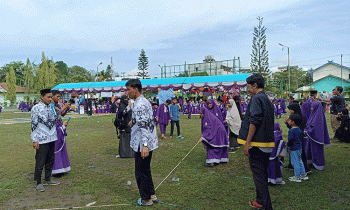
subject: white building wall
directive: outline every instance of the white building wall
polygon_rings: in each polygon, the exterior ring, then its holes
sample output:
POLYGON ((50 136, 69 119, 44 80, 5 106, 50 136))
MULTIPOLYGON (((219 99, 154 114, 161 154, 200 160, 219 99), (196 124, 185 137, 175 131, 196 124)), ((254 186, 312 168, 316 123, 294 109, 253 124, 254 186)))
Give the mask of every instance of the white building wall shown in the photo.
MULTIPOLYGON (((319 80, 320 79, 329 75, 333 75, 337 77, 341 78, 341 68, 338 66, 331 64, 329 64, 321 68, 314 72, 313 73, 313 81, 319 80)), ((342 69, 343 73, 342 78, 348 80, 346 79, 350 79, 350 71, 347 69, 344 68, 342 69)))

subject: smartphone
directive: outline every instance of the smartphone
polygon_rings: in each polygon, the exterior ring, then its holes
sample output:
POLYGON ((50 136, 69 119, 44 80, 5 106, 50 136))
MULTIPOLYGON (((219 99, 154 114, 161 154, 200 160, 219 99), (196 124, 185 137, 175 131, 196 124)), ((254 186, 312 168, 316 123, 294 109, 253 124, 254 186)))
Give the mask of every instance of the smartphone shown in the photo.
POLYGON ((68 123, 71 118, 70 116, 67 121, 68 121, 68 123))

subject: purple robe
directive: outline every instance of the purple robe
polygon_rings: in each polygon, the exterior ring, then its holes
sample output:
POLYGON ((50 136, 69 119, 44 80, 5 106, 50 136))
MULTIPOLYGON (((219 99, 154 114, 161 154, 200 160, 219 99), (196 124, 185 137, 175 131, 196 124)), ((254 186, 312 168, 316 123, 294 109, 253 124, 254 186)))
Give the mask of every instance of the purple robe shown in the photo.
POLYGON ((214 163, 227 162, 229 161, 228 157, 228 153, 229 141, 227 133, 223 125, 219 119, 206 108, 201 108, 201 112, 205 115, 202 120, 201 128, 203 144, 207 152, 207 156, 206 163, 214 163))
POLYGON ((184 111, 184 103, 182 99, 179 99, 180 109, 180 113, 183 113, 184 111))
MULTIPOLYGON (((224 122, 226 120, 227 112, 226 108, 224 106, 222 109, 222 115, 224 122)), ((227 123, 224 123, 224 126, 227 132, 228 132, 228 127, 229 127, 227 123)))
POLYGON ((164 104, 160 104, 160 105, 157 110, 156 115, 157 116, 159 120, 158 123, 161 124, 168 125, 170 119, 169 108, 164 104))
MULTIPOLYGON (((157 108, 152 107, 154 119, 156 118, 157 114, 157 108)), ((156 126, 160 123, 156 121, 156 126)))
POLYGON ((191 103, 187 103, 186 109, 188 113, 188 119, 191 119, 192 109, 192 104, 191 103))
MULTIPOLYGON (((244 101, 243 105, 240 101, 240 107, 242 115, 244 113, 245 113, 248 107, 248 106, 244 101)), ((241 100, 241 99, 240 98, 240 100, 241 100)))
POLYGON ((212 104, 212 108, 210 109, 208 108, 210 112, 220 120, 220 122, 224 123, 223 122, 223 117, 221 111, 213 99, 210 99, 206 102, 212 104))
POLYGON ((311 114, 311 106, 312 102, 314 102, 313 98, 311 97, 309 97, 306 102, 303 103, 301 109, 302 115, 306 122, 307 122, 311 114))
POLYGON ((330 139, 328 131, 327 124, 323 108, 321 102, 317 101, 313 101, 311 107, 315 110, 311 114, 307 122, 305 130, 306 138, 306 143, 305 147, 306 157, 309 165, 312 163, 317 170, 325 170, 325 165, 324 146, 330 146, 330 139))
POLYGON ((2 110, 2 109, 1 105, 0 108, 0 114, 2 110))
POLYGON ((63 128, 63 124, 61 120, 60 122, 56 124, 57 134, 57 139, 55 142, 55 158, 53 167, 52 174, 58 174, 67 172, 71 170, 70 163, 67 150, 66 142, 66 138, 67 134, 66 129, 63 128))
POLYGON ((282 182, 282 173, 281 169, 283 165, 283 164, 279 156, 284 148, 285 148, 285 142, 283 141, 282 134, 280 130, 280 125, 279 123, 275 123, 274 135, 275 141, 275 146, 270 154, 270 159, 269 157, 270 163, 268 169, 268 182, 275 184, 282 182))
POLYGON ((286 106, 285 99, 280 99, 282 107, 282 114, 286 114, 287 113, 286 110, 286 106))

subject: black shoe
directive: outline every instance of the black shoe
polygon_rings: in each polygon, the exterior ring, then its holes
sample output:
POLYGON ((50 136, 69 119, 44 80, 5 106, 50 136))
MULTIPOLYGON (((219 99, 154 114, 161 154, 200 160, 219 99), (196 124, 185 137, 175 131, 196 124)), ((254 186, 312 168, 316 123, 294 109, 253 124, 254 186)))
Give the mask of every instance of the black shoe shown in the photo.
POLYGON ((202 166, 206 167, 213 167, 214 165, 214 163, 207 163, 202 166))

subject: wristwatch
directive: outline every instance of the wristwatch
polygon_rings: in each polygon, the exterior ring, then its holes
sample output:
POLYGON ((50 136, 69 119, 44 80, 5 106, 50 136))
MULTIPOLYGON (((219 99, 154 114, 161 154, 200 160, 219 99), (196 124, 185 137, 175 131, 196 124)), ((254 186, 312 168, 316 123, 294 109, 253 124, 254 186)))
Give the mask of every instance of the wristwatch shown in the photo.
POLYGON ((148 145, 146 141, 143 145, 144 147, 148 147, 148 145))

